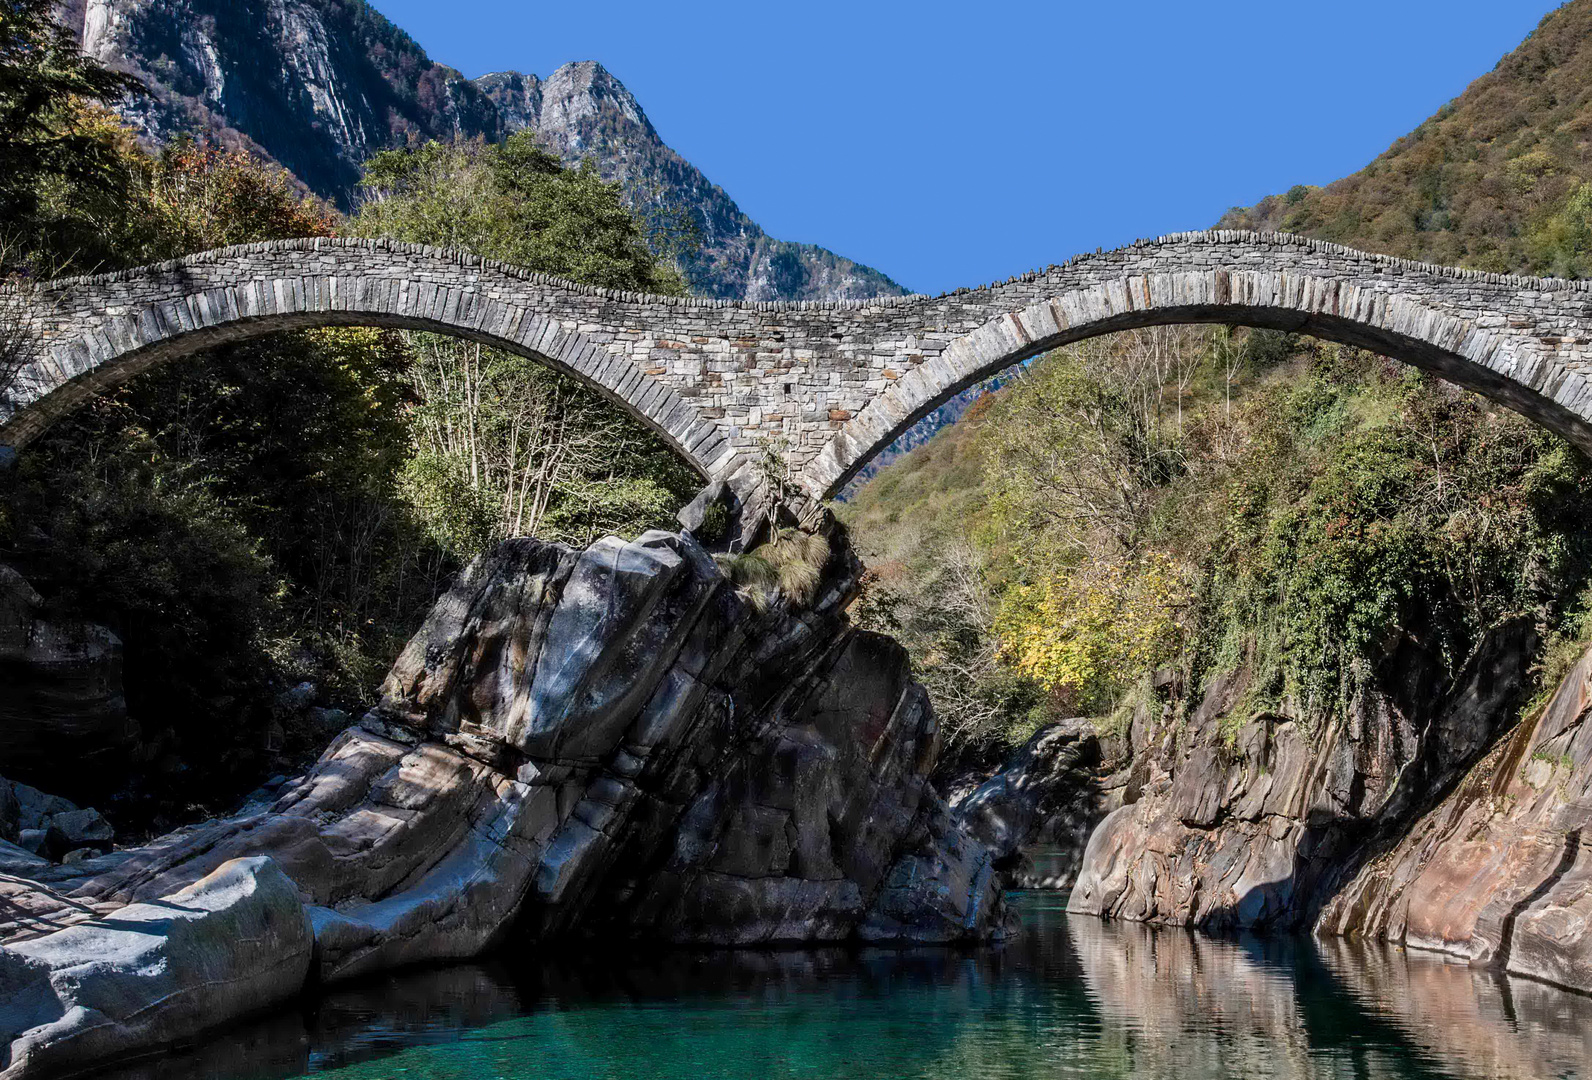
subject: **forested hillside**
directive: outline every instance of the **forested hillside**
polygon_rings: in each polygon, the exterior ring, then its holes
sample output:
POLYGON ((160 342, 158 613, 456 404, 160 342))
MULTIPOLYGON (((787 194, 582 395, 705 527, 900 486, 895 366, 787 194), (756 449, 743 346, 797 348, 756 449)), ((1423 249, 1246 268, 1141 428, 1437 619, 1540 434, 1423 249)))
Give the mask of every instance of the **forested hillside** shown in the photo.
MULTIPOLYGON (((901 634, 965 757, 988 764, 1041 722, 1079 713, 1121 726, 1153 691, 1191 709, 1211 677, 1243 668, 1254 677, 1234 716, 1287 716, 1321 729, 1348 714, 1365 690, 1392 677, 1414 649, 1452 680, 1493 625, 1527 617, 1546 646, 1538 676, 1550 687, 1592 631, 1585 588, 1592 555, 1582 522, 1592 519, 1592 473, 1584 456, 1514 415, 1430 377, 1352 349, 1270 332, 1183 330, 1126 333, 1045 356, 942 433, 856 490, 844 512, 876 574, 864 617, 901 634)), ((1362 172, 1322 189, 1299 188, 1227 217, 1223 225, 1300 232, 1387 253, 1489 269, 1583 276, 1592 272, 1592 0, 1576 0, 1550 15, 1532 37, 1455 101, 1362 172)))
POLYGON ((1529 38, 1449 104, 1358 173, 1321 188, 1299 186, 1247 209, 1236 209, 1223 218, 1223 226, 1299 232, 1373 251, 1489 271, 1582 277, 1592 272, 1592 47, 1592 0, 1573 0, 1548 15, 1529 38))

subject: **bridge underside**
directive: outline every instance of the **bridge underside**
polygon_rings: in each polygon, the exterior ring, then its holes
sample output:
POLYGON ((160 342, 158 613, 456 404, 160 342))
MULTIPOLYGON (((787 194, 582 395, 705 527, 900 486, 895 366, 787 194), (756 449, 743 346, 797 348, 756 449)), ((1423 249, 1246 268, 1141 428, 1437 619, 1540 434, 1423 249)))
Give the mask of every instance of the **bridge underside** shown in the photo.
POLYGON ((1412 366, 1480 394, 1535 421, 1592 457, 1592 421, 1554 399, 1511 377, 1427 340, 1338 316, 1264 307, 1195 305, 1127 312, 1033 342, 943 384, 935 393, 906 411, 898 401, 881 398, 875 407, 891 424, 880 433, 877 426, 863 421, 858 432, 843 428, 805 475, 805 484, 823 499, 833 498, 875 457, 924 418, 964 390, 1051 350, 1114 333, 1174 325, 1220 325, 1296 333, 1366 350, 1412 366))

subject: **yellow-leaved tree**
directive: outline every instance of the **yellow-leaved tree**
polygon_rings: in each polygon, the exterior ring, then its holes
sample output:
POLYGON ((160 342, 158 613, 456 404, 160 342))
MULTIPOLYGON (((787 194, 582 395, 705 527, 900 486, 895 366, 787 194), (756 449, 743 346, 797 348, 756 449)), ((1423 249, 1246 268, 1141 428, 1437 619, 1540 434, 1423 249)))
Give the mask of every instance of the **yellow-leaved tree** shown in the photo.
POLYGON ((1101 712, 1110 708, 1113 694, 1148 670, 1178 655, 1183 633, 1177 614, 1189 599, 1184 575, 1172 558, 1154 552, 1132 563, 1088 564, 1051 573, 1032 585, 1013 585, 1002 598, 995 625, 1001 658, 1076 710, 1101 712))

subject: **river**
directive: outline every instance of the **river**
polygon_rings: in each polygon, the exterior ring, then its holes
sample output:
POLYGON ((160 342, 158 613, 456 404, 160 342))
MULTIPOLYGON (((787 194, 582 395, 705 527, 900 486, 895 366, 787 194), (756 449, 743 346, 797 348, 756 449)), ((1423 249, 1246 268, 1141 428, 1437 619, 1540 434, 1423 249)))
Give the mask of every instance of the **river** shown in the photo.
POLYGON ((409 972, 330 991, 293 1008, 219 1034, 174 1056, 104 1075, 107 1080, 274 1080, 308 1075, 339 1080, 414 1078, 428 1080, 658 1080, 952 1078, 1135 1077, 1198 1080, 1272 1077, 1421 1078, 1572 1077, 1592 1075, 1592 999, 1485 972, 1439 957, 1376 945, 1275 938, 1217 939, 1182 930, 1105 923, 1064 914, 1064 893, 1015 893, 1024 928, 1015 939, 986 950, 811 950, 772 952, 681 952, 528 965, 476 964, 409 972))

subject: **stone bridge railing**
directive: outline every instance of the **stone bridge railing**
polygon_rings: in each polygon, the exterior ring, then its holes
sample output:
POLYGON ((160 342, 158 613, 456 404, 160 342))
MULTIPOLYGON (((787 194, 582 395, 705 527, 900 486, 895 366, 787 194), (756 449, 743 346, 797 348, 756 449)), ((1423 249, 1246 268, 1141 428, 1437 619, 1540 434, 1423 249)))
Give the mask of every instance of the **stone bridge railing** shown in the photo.
POLYGON ((987 287, 939 296, 822 303, 752 303, 648 296, 580 286, 476 257, 377 240, 323 239, 253 244, 109 275, 59 280, 0 295, 10 351, 21 367, 0 410, 0 444, 22 445, 79 402, 162 361, 232 340, 312 326, 369 325, 451 333, 530 356, 589 384, 658 432, 708 478, 730 478, 767 439, 780 442, 801 486, 814 496, 828 496, 911 424, 964 387, 1045 350, 1099 334, 1156 324, 1214 322, 1298 331, 1375 350, 1480 392, 1592 450, 1592 287, 1585 283, 1476 273, 1369 254, 1300 237, 1239 232, 1179 234, 1088 257, 987 287))

